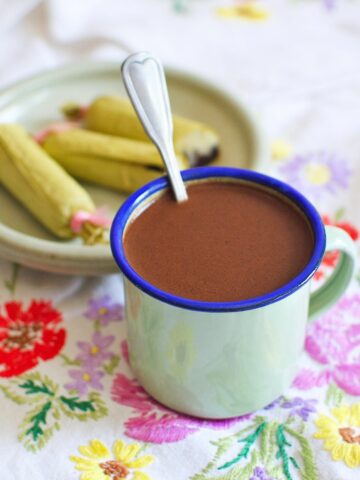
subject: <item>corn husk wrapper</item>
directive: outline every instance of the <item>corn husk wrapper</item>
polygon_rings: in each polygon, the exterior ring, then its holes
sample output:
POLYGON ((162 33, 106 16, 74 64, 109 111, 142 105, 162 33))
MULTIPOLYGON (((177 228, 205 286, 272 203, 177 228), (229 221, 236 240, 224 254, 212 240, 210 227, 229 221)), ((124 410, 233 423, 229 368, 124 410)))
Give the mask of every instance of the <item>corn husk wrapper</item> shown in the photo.
MULTIPOLYGON (((74 237, 74 233, 70 226, 72 217, 78 212, 95 212, 95 205, 86 191, 54 160, 34 141, 20 125, 12 124, 1 124, 0 129, 0 181, 9 192, 29 211, 37 218, 40 223, 58 237, 66 239, 74 237)), ((87 224, 81 234, 86 239, 91 239, 90 243, 102 237, 103 231, 99 231, 98 226, 93 229, 87 224)))
MULTIPOLYGON (((106 96, 98 98, 92 102, 86 111, 82 110, 80 115, 84 116, 85 127, 90 130, 146 142, 150 141, 141 124, 131 104, 127 99, 113 96, 106 96)), ((191 166, 203 164, 207 163, 217 156, 219 147, 219 138, 216 132, 212 128, 205 124, 174 115, 173 117, 174 127, 174 145, 176 151, 186 155, 191 166)), ((64 107, 63 112, 69 117, 78 115, 81 107, 77 107, 73 104, 64 107)))
MULTIPOLYGON (((67 131, 50 133, 45 139, 42 146, 48 153, 61 164, 64 169, 77 178, 125 192, 132 192, 148 182, 164 174, 164 167, 163 162, 155 146, 147 142, 137 141, 103 134, 80 129, 71 129, 67 131)), ((179 165, 181 169, 187 168, 188 163, 182 155, 178 155, 179 165)))

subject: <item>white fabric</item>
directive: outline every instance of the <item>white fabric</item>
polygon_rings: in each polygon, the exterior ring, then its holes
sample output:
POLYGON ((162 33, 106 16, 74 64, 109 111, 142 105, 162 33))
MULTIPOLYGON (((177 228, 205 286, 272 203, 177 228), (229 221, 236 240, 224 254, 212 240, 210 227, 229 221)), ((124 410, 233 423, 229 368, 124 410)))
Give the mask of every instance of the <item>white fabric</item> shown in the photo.
MULTIPOLYGON (((198 73, 220 83, 252 104, 260 113, 270 138, 284 137, 299 152, 326 150, 340 152, 355 169, 360 160, 360 4, 356 1, 338 0, 334 10, 328 12, 321 0, 275 0, 266 2, 265 6, 272 16, 265 22, 220 19, 214 14, 217 7, 234 3, 230 1, 201 0, 184 2, 185 11, 177 13, 171 0, 0 0, 1 53, 0 58, 0 85, 4 86, 25 76, 80 59, 108 59, 121 61, 128 53, 140 50, 152 50, 168 65, 198 73)), ((20 422, 18 406, 3 397, 0 391, 0 478, 6 480, 78 479, 80 475, 68 459, 69 455, 76 455, 78 446, 99 437, 110 447, 115 438, 126 439, 121 422, 113 424, 110 416, 95 422, 82 423, 65 419, 60 430, 43 450, 35 454, 28 452, 16 438, 17 427, 20 422)), ((118 299, 120 288, 119 277, 92 279, 70 278, 22 269, 15 296, 26 304, 31 298, 52 298, 56 307, 61 309, 69 332, 75 332, 71 342, 80 340, 88 325, 87 320, 80 318, 90 296, 108 294, 118 299)), ((241 425, 224 430, 200 430, 180 443, 154 444, 146 451, 156 457, 154 464, 144 470, 155 480, 183 480, 200 471, 213 456, 214 448, 209 442, 241 429, 241 425)), ((312 440, 320 480, 354 480, 359 478, 359 468, 351 470, 341 462, 334 462, 320 441, 312 440)), ((359 222, 359 171, 352 179, 352 189, 345 191, 335 200, 346 203, 353 222, 359 222)), ((1 261, 0 268, 1 283, 11 275, 11 265, 1 261)), ((318 203, 322 211, 333 213, 336 205, 326 198, 318 203)), ((117 419, 118 405, 109 401, 110 415, 117 419)), ((9 292, 3 288, 0 294, 1 303, 11 299, 9 292)), ((51 363, 44 363, 41 372, 47 373, 51 363)), ((118 326, 114 323, 109 332, 116 335, 118 326)), ((295 471, 293 478, 300 479, 301 475, 295 471)), ((306 396, 315 397, 313 391, 306 396)), ((110 390, 110 380, 105 387, 110 390)))

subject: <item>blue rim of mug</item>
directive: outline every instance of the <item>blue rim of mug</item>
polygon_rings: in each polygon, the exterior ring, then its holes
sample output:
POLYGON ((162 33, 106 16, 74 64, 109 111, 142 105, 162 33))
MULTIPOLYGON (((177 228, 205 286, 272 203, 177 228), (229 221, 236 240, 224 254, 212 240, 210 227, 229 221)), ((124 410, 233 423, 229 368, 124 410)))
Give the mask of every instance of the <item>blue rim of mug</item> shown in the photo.
POLYGON ((269 305, 282 299, 293 293, 309 281, 316 271, 322 259, 325 249, 326 238, 324 226, 319 214, 313 205, 299 192, 287 184, 270 176, 253 171, 229 167, 202 167, 185 170, 181 172, 182 177, 185 182, 194 180, 223 178, 236 179, 265 186, 285 196, 301 209, 310 223, 314 237, 314 250, 309 262, 303 270, 294 278, 283 286, 267 294, 245 300, 229 302, 211 302, 188 299, 168 293, 154 286, 139 275, 127 261, 123 245, 123 236, 130 216, 146 199, 160 191, 170 187, 168 177, 162 177, 152 181, 142 187, 127 198, 116 214, 111 228, 110 241, 113 255, 120 269, 129 280, 140 289, 149 295, 168 304, 191 310, 211 312, 217 312, 240 311, 258 308, 269 305))

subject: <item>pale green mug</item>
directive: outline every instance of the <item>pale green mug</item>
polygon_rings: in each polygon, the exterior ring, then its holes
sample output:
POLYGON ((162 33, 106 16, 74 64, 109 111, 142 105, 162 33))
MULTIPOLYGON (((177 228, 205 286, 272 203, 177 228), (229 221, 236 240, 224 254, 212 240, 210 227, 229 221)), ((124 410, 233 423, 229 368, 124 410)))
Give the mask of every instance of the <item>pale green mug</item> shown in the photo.
POLYGON ((344 230, 330 226, 324 227, 319 214, 304 196, 285 183, 257 172, 225 167, 208 167, 188 170, 181 173, 186 183, 198 180, 226 178, 236 181, 254 183, 286 197, 296 204, 308 218, 314 234, 314 251, 308 264, 298 276, 279 289, 263 296, 243 301, 224 303, 195 301, 174 296, 158 289, 141 278, 128 263, 123 246, 123 238, 126 227, 137 213, 169 186, 167 178, 163 177, 146 185, 130 196, 117 213, 111 230, 111 244, 114 257, 124 275, 126 314, 128 333, 130 364, 137 378, 146 391, 158 401, 174 410, 194 416, 210 418, 225 418, 243 415, 265 406, 282 394, 291 383, 296 372, 297 362, 303 349, 307 322, 325 311, 339 299, 348 285, 354 272, 356 255, 354 243, 344 230), (310 294, 310 281, 317 269, 325 251, 340 250, 341 256, 334 273, 317 292, 310 294))

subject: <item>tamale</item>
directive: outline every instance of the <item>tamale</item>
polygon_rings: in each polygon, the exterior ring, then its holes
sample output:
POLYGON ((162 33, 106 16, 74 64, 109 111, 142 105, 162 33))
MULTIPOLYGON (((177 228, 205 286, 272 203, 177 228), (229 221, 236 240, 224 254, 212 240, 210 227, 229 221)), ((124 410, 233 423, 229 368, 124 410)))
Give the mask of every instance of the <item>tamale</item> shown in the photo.
MULTIPOLYGON (((164 174, 164 166, 161 158, 155 146, 147 142, 131 140, 81 129, 71 129, 66 131, 50 132, 42 144, 43 148, 68 172, 75 177, 118 190, 126 192, 132 192, 144 184, 164 174)), ((179 166, 182 170, 187 167, 188 163, 182 155, 178 155, 179 166)))
MULTIPOLYGON (((64 106, 63 111, 68 118, 78 118, 81 116, 87 129, 107 134, 148 142, 150 142, 131 104, 127 99, 113 96, 104 96, 96 99, 91 103, 87 109, 71 104, 64 106)), ((198 166, 208 163, 217 156, 219 149, 219 138, 215 130, 205 124, 175 115, 173 116, 174 126, 174 142, 175 150, 186 156, 191 166, 198 166)))
POLYGON ((0 181, 7 190, 28 210, 37 218, 40 223, 58 237, 68 239, 78 235, 83 236, 85 241, 92 243, 103 239, 105 220, 99 223, 96 219, 93 223, 90 216, 98 217, 95 206, 91 198, 81 185, 74 179, 35 142, 20 125, 12 124, 0 124, 0 181), (72 223, 75 218, 77 227, 75 232, 72 223))

